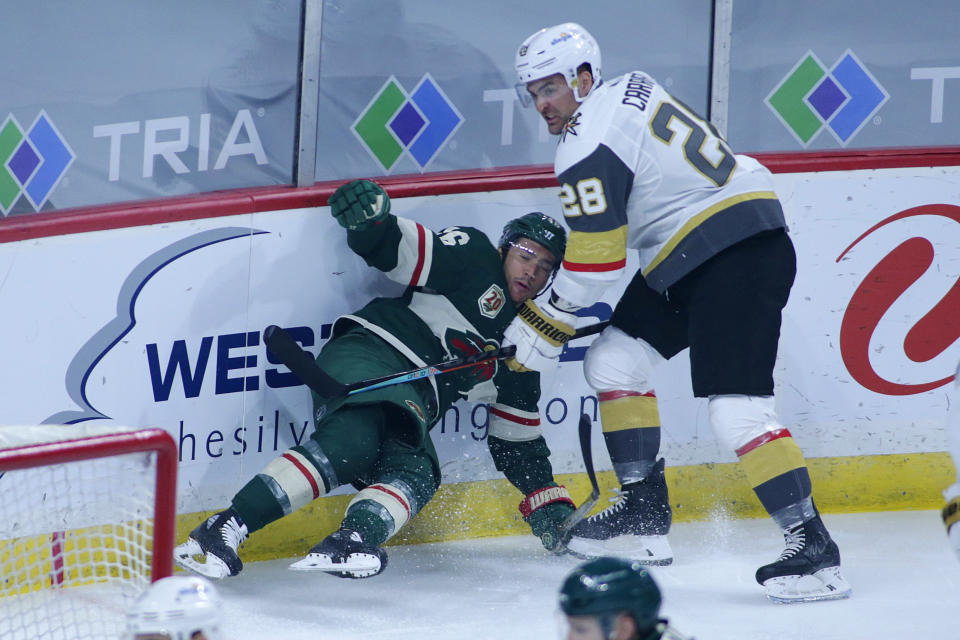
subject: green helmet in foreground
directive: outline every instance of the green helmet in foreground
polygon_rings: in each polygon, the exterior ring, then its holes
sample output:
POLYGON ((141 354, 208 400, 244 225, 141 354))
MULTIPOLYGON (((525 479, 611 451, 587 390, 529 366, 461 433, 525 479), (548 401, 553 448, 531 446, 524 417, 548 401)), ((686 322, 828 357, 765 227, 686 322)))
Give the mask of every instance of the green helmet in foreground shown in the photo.
POLYGON ((568 616, 600 616, 629 612, 634 619, 641 633, 657 624, 662 599, 660 590, 648 572, 639 562, 610 557, 600 557, 582 564, 568 575, 560 589, 560 608, 568 616))
POLYGON ((566 245, 566 232, 562 225, 551 217, 539 212, 531 212, 510 221, 505 225, 498 244, 498 248, 506 248, 519 237, 528 238, 546 247, 554 256, 556 261, 554 270, 558 269, 563 258, 566 245))

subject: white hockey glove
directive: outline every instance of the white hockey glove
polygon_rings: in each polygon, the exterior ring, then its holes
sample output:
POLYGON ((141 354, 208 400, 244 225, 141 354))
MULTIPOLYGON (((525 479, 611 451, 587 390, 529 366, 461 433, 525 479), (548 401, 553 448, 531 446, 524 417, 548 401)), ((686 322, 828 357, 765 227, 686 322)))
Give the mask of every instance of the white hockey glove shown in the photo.
POLYGON ((542 308, 532 301, 525 301, 518 310, 517 314, 504 333, 504 345, 516 344, 517 350, 516 355, 506 361, 507 366, 514 371, 533 370, 543 372, 552 370, 556 365, 563 346, 574 335, 575 314, 558 309, 548 301, 542 308))
POLYGON ((947 529, 948 538, 958 559, 960 559, 960 497, 955 497, 948 502, 941 512, 942 518, 947 529))

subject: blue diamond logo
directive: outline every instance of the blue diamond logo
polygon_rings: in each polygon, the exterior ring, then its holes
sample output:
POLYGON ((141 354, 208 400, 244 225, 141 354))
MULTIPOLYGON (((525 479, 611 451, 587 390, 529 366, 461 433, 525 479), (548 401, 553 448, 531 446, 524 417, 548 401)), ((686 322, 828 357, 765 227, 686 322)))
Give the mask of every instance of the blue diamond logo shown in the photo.
POLYGON ((416 107, 411 103, 407 102, 400 110, 391 122, 390 127, 404 146, 408 146, 427 122, 417 111, 416 107))
POLYGON ((464 119, 455 106, 428 72, 421 79, 409 95, 392 75, 366 106, 351 128, 362 144, 388 174, 404 152, 416 163, 422 173, 452 138, 464 119))
POLYGON ((7 165, 14 177, 19 181, 21 185, 25 185, 39 164, 41 160, 39 156, 33 149, 26 138, 21 143, 8 162, 7 165))
POLYGON ((5 215, 23 195, 37 212, 45 205, 50 195, 63 178, 76 156, 45 111, 41 111, 25 132, 11 113, 0 126, 0 213, 5 215))
POLYGON ((847 98, 842 90, 830 77, 826 77, 808 97, 807 101, 824 120, 828 120, 836 111, 847 98))
POLYGON ((829 70, 809 50, 767 97, 766 103, 802 146, 807 147, 821 130, 827 129, 842 146, 846 146, 888 99, 889 94, 849 48, 829 70))

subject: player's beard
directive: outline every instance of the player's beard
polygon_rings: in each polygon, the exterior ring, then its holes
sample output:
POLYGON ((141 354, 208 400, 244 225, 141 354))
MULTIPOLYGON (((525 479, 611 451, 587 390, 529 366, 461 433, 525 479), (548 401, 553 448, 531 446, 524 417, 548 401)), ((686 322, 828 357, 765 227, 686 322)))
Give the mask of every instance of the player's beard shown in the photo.
POLYGON ((518 305, 527 299, 532 298, 535 292, 532 291, 532 283, 528 282, 524 282, 520 279, 514 279, 509 283, 510 289, 511 299, 518 305))

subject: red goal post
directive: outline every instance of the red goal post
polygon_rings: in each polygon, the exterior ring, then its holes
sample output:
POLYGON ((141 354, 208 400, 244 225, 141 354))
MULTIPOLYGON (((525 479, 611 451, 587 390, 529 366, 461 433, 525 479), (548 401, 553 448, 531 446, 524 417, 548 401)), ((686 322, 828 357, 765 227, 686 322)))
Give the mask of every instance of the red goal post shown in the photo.
POLYGON ((35 426, 0 426, 0 565, 0 637, 84 637, 77 629, 90 629, 90 637, 107 637, 122 630, 125 609, 151 582, 172 574, 176 510, 177 448, 173 439, 165 430, 83 425, 43 425, 35 426))

